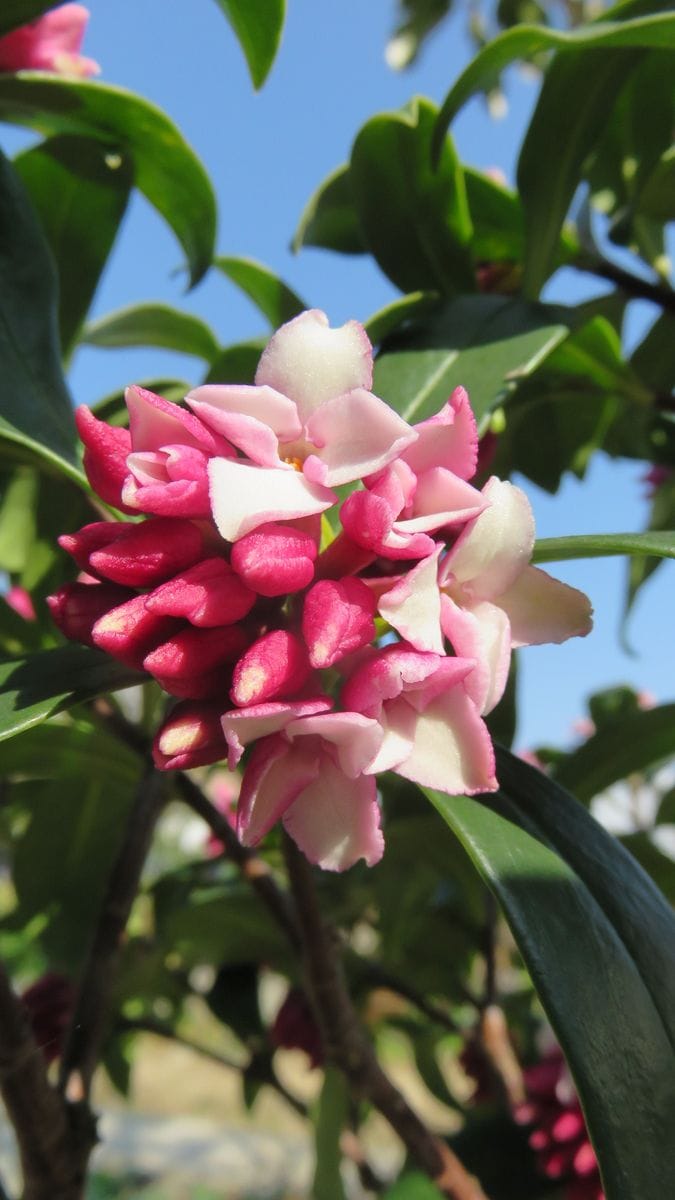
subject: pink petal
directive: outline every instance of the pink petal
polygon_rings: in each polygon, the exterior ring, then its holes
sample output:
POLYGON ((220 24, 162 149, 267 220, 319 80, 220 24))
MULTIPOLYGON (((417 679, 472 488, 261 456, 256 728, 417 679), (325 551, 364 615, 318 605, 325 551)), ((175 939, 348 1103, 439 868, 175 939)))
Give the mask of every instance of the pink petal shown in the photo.
POLYGON ((418 718, 412 748, 408 758, 396 767, 397 773, 424 786, 431 787, 451 795, 470 794, 497 790, 498 784, 494 773, 495 767, 494 754, 489 734, 474 705, 460 684, 447 690, 435 699, 418 718))
POLYGON ((317 715, 308 715, 290 722, 285 729, 285 735, 290 741, 303 736, 320 736, 326 744, 325 752, 335 759, 341 770, 350 778, 357 778, 372 762, 382 742, 382 730, 377 722, 360 714, 351 712, 331 712, 317 715))
POLYGON ((286 830, 309 860, 326 870, 344 871, 363 858, 368 866, 372 866, 382 858, 384 847, 376 789, 375 778, 363 776, 349 780, 327 756, 323 756, 317 778, 304 788, 284 814, 283 821, 286 830))
POLYGON ((318 696, 311 699, 281 702, 271 702, 228 711, 223 714, 222 719, 223 732, 229 748, 229 765, 232 770, 240 760, 246 746, 251 742, 281 731, 293 720, 329 711, 334 703, 327 697, 318 696))
POLYGON ((371 393, 361 388, 325 400, 311 415, 306 426, 306 437, 316 448, 316 452, 306 459, 303 473, 312 482, 332 486, 339 486, 379 471, 415 440, 416 435, 413 429, 386 404, 371 393))
POLYGON ((267 386, 258 387, 241 385, 205 385, 194 390, 185 398, 190 407, 207 426, 225 437, 253 462, 265 466, 279 465, 279 441, 288 442, 301 436, 302 430, 295 403, 286 396, 267 386))
POLYGON ((375 635, 374 613, 375 601, 367 586, 361 580, 347 577, 339 581, 324 580, 317 583, 310 589, 305 598, 302 617, 302 631, 309 653, 310 662, 314 668, 328 668, 347 655, 369 643, 375 635))
POLYGON ((441 467, 437 467, 424 472, 419 478, 414 498, 412 515, 396 522, 395 528, 401 533, 428 532, 435 531, 449 525, 471 520, 479 515, 486 507, 485 497, 468 483, 441 467))
POLYGON ((453 579, 464 586, 473 599, 496 599, 513 584, 529 562, 534 542, 534 522, 529 501, 520 488, 492 476, 483 489, 483 497, 489 501, 489 507, 465 528, 445 560, 442 578, 453 579))
POLYGON ((319 310, 309 310, 287 323, 273 336, 262 355, 255 378, 256 386, 267 385, 296 402, 302 424, 306 423, 311 413, 327 400, 358 388, 370 388, 372 380, 372 349, 364 328, 354 320, 336 329, 330 329, 326 314, 319 310))
POLYGON ((342 705, 345 709, 356 711, 379 719, 382 704, 397 697, 403 692, 409 693, 419 691, 421 695, 433 696, 439 687, 444 688, 464 677, 474 664, 462 659, 452 659, 442 655, 417 651, 401 643, 386 647, 367 656, 347 681, 341 693, 342 705))
POLYGON ((457 655, 475 660, 476 665, 464 681, 465 690, 482 714, 491 712, 503 694, 508 676, 511 652, 511 629, 505 612, 498 606, 489 602, 480 602, 468 608, 459 606, 447 595, 442 595, 442 626, 457 655))
POLYGON ((232 566, 245 582, 260 595, 271 597, 288 594, 306 588, 314 577, 314 564, 317 554, 316 542, 311 535, 292 526, 270 523, 259 527, 241 538, 233 545, 231 555, 232 566))
POLYGON ((318 778, 321 768, 321 758, 317 743, 312 742, 291 747, 282 734, 274 734, 257 743, 252 752, 243 775, 237 814, 237 832, 244 846, 253 846, 267 833, 306 787, 318 778))
POLYGON ((407 641, 417 650, 443 654, 444 648, 441 627, 441 599, 437 581, 438 562, 442 547, 438 546, 434 553, 425 558, 405 575, 388 591, 381 596, 378 605, 380 615, 407 641))
POLYGON ((127 388, 125 396, 130 420, 131 441, 134 451, 158 450, 169 444, 180 444, 200 448, 211 454, 232 454, 231 449, 223 439, 215 435, 192 414, 142 387, 132 386, 127 388))
POLYGON ((356 491, 346 498, 340 510, 340 518, 347 537, 359 546, 384 556, 397 560, 423 557, 432 553, 435 546, 432 538, 423 533, 413 534, 400 530, 400 523, 394 524, 395 516, 387 499, 370 491, 356 491))
POLYGON ((180 703, 173 709, 156 734, 153 744, 153 759, 159 770, 185 770, 213 763, 225 757, 226 747, 221 727, 218 705, 201 701, 186 701, 180 703))
POLYGON ((108 504, 124 509, 121 494, 128 471, 126 461, 131 449, 131 436, 127 428, 110 426, 105 422, 97 419, 87 407, 81 406, 76 410, 75 419, 79 435, 85 447, 83 463, 87 477, 94 491, 108 504))
POLYGON ((418 475, 432 467, 443 467, 466 481, 470 479, 476 471, 478 439, 475 419, 465 389, 459 386, 453 392, 448 402, 437 414, 425 421, 414 426, 419 438, 403 454, 404 460, 418 475))
POLYGON ((592 608, 588 597, 582 592, 550 576, 540 569, 528 565, 511 587, 500 595, 497 602, 507 615, 511 624, 512 646, 536 645, 546 642, 560 643, 573 636, 585 636, 592 630, 592 608))
POLYGON ((383 705, 379 720, 383 733, 382 745, 367 770, 367 774, 376 774, 388 770, 396 770, 401 763, 407 760, 412 752, 418 718, 418 715, 403 694, 383 705))
POLYGON ((257 594, 247 587, 224 559, 215 557, 203 560, 159 587, 146 597, 146 608, 155 613, 184 618, 197 627, 211 627, 232 624, 246 616, 257 600, 257 594))
POLYGON ((336 500, 335 494, 320 486, 308 482, 302 474, 292 469, 257 467, 229 459, 215 458, 209 462, 210 491, 213 516, 220 535, 231 543, 262 524, 302 517, 321 512, 330 507, 336 500))
POLYGON ((198 561, 204 554, 204 535, 193 521, 176 518, 156 517, 124 529, 121 535, 109 540, 108 544, 92 552, 89 557, 89 568, 95 574, 128 587, 153 587, 198 561))

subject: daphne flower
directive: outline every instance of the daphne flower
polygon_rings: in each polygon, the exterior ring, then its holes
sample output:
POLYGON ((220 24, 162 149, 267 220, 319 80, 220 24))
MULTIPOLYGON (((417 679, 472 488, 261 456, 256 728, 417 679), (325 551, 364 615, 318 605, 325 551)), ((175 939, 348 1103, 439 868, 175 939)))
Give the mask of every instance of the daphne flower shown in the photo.
POLYGON ((82 5, 75 3, 67 3, 44 14, 37 19, 12 31, 0 39, 0 71, 11 72, 28 69, 48 71, 64 75, 89 76, 99 74, 100 68, 96 62, 79 54, 90 12, 82 5))

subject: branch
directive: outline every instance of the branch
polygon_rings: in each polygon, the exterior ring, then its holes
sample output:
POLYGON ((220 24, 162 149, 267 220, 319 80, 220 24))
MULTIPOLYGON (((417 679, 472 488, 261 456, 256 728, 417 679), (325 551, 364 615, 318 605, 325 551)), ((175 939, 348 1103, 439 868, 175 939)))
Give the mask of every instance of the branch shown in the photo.
POLYGON ((572 265, 582 272, 590 273, 614 283, 630 297, 647 299, 668 311, 675 312, 675 291, 665 284, 653 283, 636 276, 604 258, 581 254, 572 265))
POLYGON ((98 922, 81 981, 78 999, 62 1059, 59 1084, 66 1097, 73 1102, 85 1099, 88 1095, 110 1009, 111 993, 129 915, 138 891, 141 875, 156 823, 166 800, 167 779, 149 766, 141 782, 128 822, 124 839, 109 879, 98 922))
POLYGON ((471 1177, 449 1147, 430 1132, 385 1075, 359 1022, 347 989, 333 931, 324 922, 319 910, 311 867, 290 838, 284 834, 284 847, 289 876, 302 936, 304 960, 309 992, 322 1036, 326 1057, 344 1072, 354 1095, 372 1103, 387 1120, 404 1143, 408 1151, 444 1195, 454 1200, 487 1200, 477 1180, 471 1177))
POLYGON ((359 967, 364 973, 369 982, 374 985, 386 988, 407 1000, 421 1013, 433 1022, 445 1028, 450 1032, 463 1035, 465 1031, 461 1027, 444 1008, 427 998, 412 985, 401 979, 394 973, 376 963, 359 960, 359 967))
POLYGON ((17 1139, 24 1183, 23 1200, 78 1200, 82 1183, 83 1163, 96 1140, 93 1122, 88 1114, 80 1114, 86 1119, 79 1124, 72 1121, 67 1107, 48 1081, 44 1059, 4 969, 0 966, 0 1091, 17 1139))

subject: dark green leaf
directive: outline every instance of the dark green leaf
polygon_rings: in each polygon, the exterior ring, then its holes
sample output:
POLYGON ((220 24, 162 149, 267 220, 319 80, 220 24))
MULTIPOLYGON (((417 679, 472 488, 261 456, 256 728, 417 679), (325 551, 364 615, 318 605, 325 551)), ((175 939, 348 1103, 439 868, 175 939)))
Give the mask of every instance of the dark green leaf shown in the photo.
POLYGON ((203 321, 194 315, 160 303, 135 305, 119 310, 88 325, 83 332, 80 342, 102 348, 114 348, 134 346, 155 346, 202 358, 210 363, 218 356, 219 348, 215 335, 203 321))
POLYGON ((630 361, 633 368, 654 390, 667 394, 671 393, 675 385, 675 317, 673 313, 664 312, 657 319, 634 351, 630 361))
POLYGON ((514 377, 523 378, 535 369, 541 361, 567 334, 565 326, 554 321, 546 308, 499 296, 470 296, 451 301, 441 312, 386 344, 375 364, 375 390, 409 421, 419 421, 432 415, 446 402, 453 389, 459 385, 466 387, 479 423, 504 395, 514 377))
MULTIPOLYGON (((520 25, 503 33, 489 43, 473 60, 450 90, 439 112, 434 141, 435 153, 440 151, 441 139, 456 114, 471 96, 491 86, 496 75, 517 58, 530 57, 547 49, 579 50, 604 49, 623 47, 656 48, 675 47, 675 19, 669 14, 653 14, 648 16, 622 21, 603 20, 581 26, 575 30, 565 31, 531 25, 520 25)), ((587 71, 591 72, 590 60, 587 60, 587 71)), ((580 61, 582 55, 575 55, 576 62, 580 61)))
POLYGON ((637 832, 621 838, 622 844, 633 855, 671 904, 675 904, 675 862, 673 858, 663 852, 646 832, 637 832))
POLYGON ((365 328, 369 338, 373 344, 378 344, 396 332, 400 327, 433 311, 440 305, 440 293, 428 292, 415 292, 397 299, 374 314, 365 323, 365 328))
POLYGON ((232 383, 253 384, 258 364, 267 340, 263 338, 235 344, 221 349, 215 360, 212 364, 204 382, 209 383, 232 383))
POLYGON ((329 1065, 325 1069, 323 1086, 319 1100, 315 1129, 316 1163, 313 1184, 311 1193, 315 1200, 345 1200, 345 1194, 340 1171, 342 1156, 340 1146, 340 1138, 348 1118, 349 1094, 345 1077, 336 1067, 329 1065))
POLYGON ((248 258, 219 256, 214 261, 214 265, 244 292, 268 319, 272 327, 276 328, 294 317, 307 308, 305 302, 277 276, 262 264, 248 258))
POLYGON ((431 101, 416 97, 407 107, 397 112, 378 115, 364 125, 355 139, 350 164, 350 182, 360 225, 368 247, 382 270, 402 291, 437 290, 450 295, 474 290, 475 285, 469 245, 472 229, 462 168, 450 138, 445 139, 436 171, 432 167, 430 157, 431 138, 437 111, 431 101))
POLYGON ((52 138, 18 156, 15 166, 39 216, 57 268, 59 280, 59 322, 62 353, 67 358, 88 311, 123 217, 133 182, 133 166, 130 160, 118 154, 108 154, 102 142, 90 138, 65 135, 52 138))
POLYGON ((635 772, 644 771, 675 753, 675 703, 637 712, 615 720, 602 727, 577 749, 562 760, 555 772, 557 782, 570 791, 581 801, 588 801, 615 783, 635 772))
POLYGON ((54 713, 112 690, 124 688, 145 680, 145 676, 122 665, 102 653, 80 646, 68 645, 23 659, 0 664, 0 741, 41 722, 54 713))
POLYGON ((428 1177, 420 1173, 410 1173, 404 1175, 390 1188, 383 1194, 383 1200, 440 1200, 442 1195, 428 1177))
MULTIPOLYGON (((670 537, 675 544, 675 532, 666 532, 675 528, 675 474, 671 473, 655 491, 652 498, 649 522, 649 530, 644 537, 670 537)), ((642 556, 631 558, 628 567, 628 582, 624 614, 624 630, 638 594, 643 586, 661 564, 661 558, 642 556)))
POLYGON ((661 800, 656 820, 657 824, 675 823, 675 786, 667 791, 661 800))
POLYGON ((56 282, 50 253, 29 201, 10 164, 0 157, 0 369, 3 381, 0 402, 0 439, 6 439, 81 482, 84 478, 77 464, 75 428, 70 400, 61 369, 58 343, 56 282))
POLYGON ((280 43, 285 17, 285 0, 215 0, 229 21, 239 41, 247 62, 252 81, 256 90, 262 86, 272 66, 280 43))
POLYGON ((429 793, 430 799, 455 832, 500 901, 542 1001, 572 1069, 603 1174, 604 1189, 608 1200, 643 1200, 646 1195, 669 1195, 675 1186, 675 1147, 667 1134, 675 1107, 675 958, 665 948, 675 944, 675 924, 669 906, 627 852, 598 825, 583 808, 544 775, 504 751, 497 756, 501 792, 481 802, 429 793))
POLYGON ((141 764, 139 756, 112 736, 91 726, 82 724, 66 724, 59 722, 35 726, 9 740, 2 750, 3 775, 10 777, 15 774, 24 779, 83 778, 99 773, 116 786, 132 785, 137 778, 141 764))
POLYGON ((636 200, 636 206, 640 212, 660 222, 667 222, 675 219, 675 148, 670 148, 662 156, 647 179, 636 200))
POLYGON ((536 540, 531 561, 539 563, 581 558, 613 556, 620 555, 653 555, 661 557, 675 558, 675 531, 655 532, 641 533, 591 534, 536 540))
POLYGON ((135 184, 173 229, 187 256, 194 285, 209 267, 213 257, 216 221, 215 199, 209 179, 202 164, 171 120, 156 106, 126 90, 97 82, 67 80, 40 73, 24 73, 20 76, 0 76, 0 119, 28 126, 46 135, 69 133, 93 137, 105 143, 109 153, 118 153, 133 161, 135 184))
POLYGON ((258 963, 245 962, 223 966, 218 971, 213 985, 205 999, 210 1010, 219 1021, 229 1027, 245 1045, 253 1038, 261 1038, 264 1030, 260 1015, 258 1003, 258 963))
POLYGON ((0 15, 0 37, 13 29, 30 22, 50 8, 54 7, 53 0, 5 0, 0 15))
POLYGON ((321 183, 308 202, 302 214, 292 241, 292 249, 296 252, 303 246, 312 246, 349 254, 365 254, 368 249, 358 220, 348 164, 336 169, 321 183))

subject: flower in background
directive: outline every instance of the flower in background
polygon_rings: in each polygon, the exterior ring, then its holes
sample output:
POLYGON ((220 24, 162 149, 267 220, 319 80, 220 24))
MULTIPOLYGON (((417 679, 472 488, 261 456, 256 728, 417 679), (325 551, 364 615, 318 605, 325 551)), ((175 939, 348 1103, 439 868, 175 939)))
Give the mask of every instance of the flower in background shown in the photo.
POLYGON ((20 998, 22 1006, 30 1023, 34 1037, 48 1064, 61 1056, 67 1030, 74 1010, 75 994, 71 981, 65 976, 56 972, 47 972, 21 994, 20 998))
POLYGON ((12 72, 23 70, 41 70, 63 75, 85 77, 99 74, 100 68, 96 62, 79 54, 90 13, 84 6, 76 3, 67 3, 44 14, 36 20, 13 30, 0 39, 0 72, 12 72))
POLYGON ((4 599, 7 605, 25 621, 32 622, 37 619, 35 609, 29 592, 24 588, 19 585, 12 585, 4 595, 4 599))
POLYGON ((302 1050, 309 1056, 311 1068, 315 1068, 323 1065, 324 1057, 321 1036, 305 993, 299 987, 293 987, 288 992, 277 1014, 270 1031, 270 1038, 274 1046, 278 1048, 302 1050))

